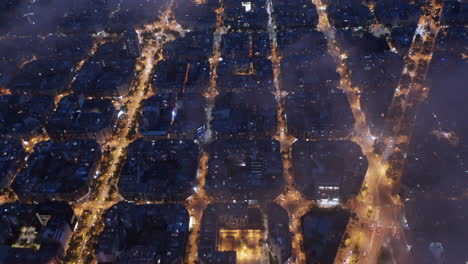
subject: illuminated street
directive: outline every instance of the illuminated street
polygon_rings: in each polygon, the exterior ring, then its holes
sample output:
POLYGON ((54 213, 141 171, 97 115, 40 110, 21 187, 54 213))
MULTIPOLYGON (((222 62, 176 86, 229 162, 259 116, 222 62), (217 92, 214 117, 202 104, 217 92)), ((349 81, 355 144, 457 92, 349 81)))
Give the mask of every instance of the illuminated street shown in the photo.
POLYGON ((269 33, 272 46, 272 58, 274 78, 275 96, 277 105, 278 133, 275 137, 281 144, 281 151, 287 155, 283 155, 283 171, 286 185, 285 192, 275 201, 288 211, 290 220, 289 227, 293 235, 292 244, 292 252, 291 263, 305 263, 305 257, 303 241, 303 236, 301 220, 302 216, 312 207, 313 202, 305 200, 300 193, 294 186, 294 176, 292 173, 292 161, 291 157, 292 145, 295 139, 288 134, 286 117, 284 104, 285 104, 286 93, 281 89, 279 80, 280 70, 280 60, 277 49, 278 46, 276 36, 277 35, 275 22, 273 18, 272 11, 273 5, 271 0, 269 0, 267 9, 269 14, 269 33))
MULTIPOLYGON (((409 117, 404 114, 400 116, 389 116, 386 122, 393 125, 386 125, 387 128, 384 133, 384 140, 387 146, 383 156, 373 153, 374 142, 383 140, 379 137, 371 135, 359 102, 359 87, 352 87, 349 80, 349 71, 343 61, 347 56, 336 43, 335 30, 329 23, 325 5, 319 0, 313 2, 317 6, 319 14, 319 29, 326 34, 330 52, 338 62, 340 66, 338 70, 341 76, 341 88, 346 91, 356 122, 355 132, 353 140, 360 145, 369 161, 369 168, 365 180, 363 191, 356 199, 353 210, 357 215, 359 220, 348 224, 347 231, 350 235, 350 239, 345 241, 346 247, 340 250, 335 259, 335 263, 377 263, 377 259, 384 245, 384 238, 392 237, 392 230, 396 227, 399 233, 403 234, 400 224, 401 210, 401 203, 394 195, 397 184, 388 178, 390 172, 387 158, 395 151, 395 140, 399 144, 404 142, 408 143, 408 137, 398 136, 408 134, 398 129, 400 124, 407 118, 414 121, 414 111, 408 110, 413 114, 409 117), (389 130, 393 131, 393 136, 386 136, 389 130), (355 254, 360 251, 360 255, 355 254)), ((425 100, 421 85, 414 84, 414 78, 409 89, 397 88, 394 99, 404 96, 404 100, 393 100, 391 108, 406 108, 409 104, 406 95, 411 94, 416 100, 421 99, 425 100)), ((434 23, 431 16, 422 16, 419 22, 419 28, 427 24, 431 24, 431 32, 425 32, 423 38, 427 39, 432 32, 433 36, 427 41, 432 41, 432 47, 438 31, 438 24, 434 23)), ((417 53, 410 57, 418 62, 422 59, 430 60, 430 55, 423 57, 417 53)), ((438 6, 434 3, 433 5, 428 4, 431 15, 438 16, 434 13, 438 6)), ((414 42, 410 50, 416 49, 415 45, 422 45, 414 42)), ((400 241, 400 245, 404 248, 406 244, 400 241)), ((419 80, 424 80, 425 76, 420 76, 419 80)), ((406 127, 408 133, 412 127, 406 127)), ((404 255, 399 259, 404 262, 404 255)), ((426 68, 423 72, 427 72, 429 63, 426 68)), ((418 104, 410 104, 412 108, 418 104)), ((405 67, 404 74, 408 71, 405 67)), ((422 50, 419 46, 418 50, 422 50)))
POLYGON ((170 41, 172 36, 168 35, 164 35, 155 31, 157 29, 163 29, 162 32, 164 34, 164 29, 169 29, 178 31, 179 27, 174 22, 170 22, 171 9, 169 8, 161 20, 145 26, 142 30, 137 31, 140 37, 140 41, 144 44, 141 58, 138 59, 137 66, 137 70, 140 74, 133 82, 135 91, 132 96, 128 98, 128 108, 125 123, 122 127, 107 143, 102 149, 116 149, 110 153, 110 158, 104 161, 110 163, 107 173, 101 175, 97 175, 99 184, 97 189, 91 191, 95 198, 82 204, 76 204, 76 210, 78 215, 86 211, 92 212, 86 218, 78 227, 81 232, 77 232, 73 238, 71 243, 76 244, 76 248, 70 247, 67 252, 69 258, 71 263, 87 263, 94 258, 92 249, 94 245, 96 237, 103 228, 102 213, 116 202, 118 195, 114 192, 109 192, 115 187, 117 179, 116 177, 121 166, 120 162, 125 156, 126 148, 130 142, 128 136, 131 131, 132 124, 136 122, 136 114, 142 100, 148 97, 148 86, 153 67, 157 61, 162 59, 160 52, 161 48, 165 41, 170 41), (148 34, 151 35, 151 39, 144 39, 148 34))
POLYGON ((212 110, 214 106, 214 101, 217 94, 217 85, 216 81, 217 73, 217 69, 220 57, 220 46, 221 36, 223 33, 223 21, 222 16, 223 12, 223 8, 221 7, 216 10, 217 17, 216 28, 214 34, 214 45, 213 47, 214 53, 212 58, 210 58, 211 73, 209 91, 204 94, 206 101, 206 128, 205 135, 201 144, 201 152, 199 166, 197 176, 197 183, 195 193, 187 199, 185 204, 190 216, 190 231, 189 240, 187 246, 186 263, 194 263, 198 258, 198 245, 200 233, 201 223, 203 212, 211 201, 212 200, 204 190, 208 168, 208 164, 209 154, 206 149, 206 146, 213 141, 214 136, 211 125, 212 115, 212 110))

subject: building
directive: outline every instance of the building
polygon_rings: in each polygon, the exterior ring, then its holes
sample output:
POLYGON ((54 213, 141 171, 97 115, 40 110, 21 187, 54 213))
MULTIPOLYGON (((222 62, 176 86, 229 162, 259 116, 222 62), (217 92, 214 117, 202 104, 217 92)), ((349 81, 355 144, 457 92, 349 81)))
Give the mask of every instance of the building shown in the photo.
POLYGON ((114 42, 109 42, 101 45, 93 56, 86 61, 76 76, 76 80, 72 83, 72 89, 75 93, 87 96, 100 97, 118 97, 126 95, 130 89, 130 84, 133 76, 136 60, 135 62, 134 52, 125 46, 125 40, 114 42))
POLYGON ((212 203, 205 210, 202 219, 198 255, 201 263, 220 264, 253 263, 286 263, 291 255, 291 235, 289 231, 288 216, 286 211, 280 206, 276 204, 269 203, 263 207, 251 206, 245 203, 212 203), (264 234, 268 228, 268 234, 264 234))
POLYGON ((368 26, 373 23, 373 16, 371 12, 368 7, 364 5, 362 1, 358 0, 351 0, 347 1, 334 1, 330 3, 327 7, 328 16, 330 20, 331 25, 337 28, 342 28, 363 27, 368 26))
POLYGON ((355 122, 350 106, 344 91, 335 88, 325 93, 315 92, 310 92, 292 93, 287 96, 285 105, 287 122, 288 128, 288 132, 295 137, 301 139, 341 139, 349 137, 352 133, 354 128, 355 122))
POLYGON ((339 209, 328 210, 314 209, 302 218, 302 222, 304 239, 304 245, 306 257, 306 264, 325 263, 333 263, 334 260, 340 246, 341 242, 346 235, 345 231, 351 214, 347 211, 339 209))
POLYGON ((218 133, 218 137, 223 138, 235 137, 240 138, 246 138, 272 136, 276 134, 277 130, 277 115, 275 98, 272 93, 266 92, 237 93, 229 92, 220 94, 216 97, 215 106, 213 112, 213 119, 211 122, 212 128, 218 133))
POLYGON ((8 85, 8 87, 13 93, 22 94, 40 94, 52 96, 55 96, 62 93, 67 90, 69 84, 73 77, 72 68, 73 70, 74 65, 73 61, 61 60, 50 60, 44 59, 42 60, 34 60, 24 65, 11 81, 8 85))
POLYGON ((226 0, 224 3, 224 12, 223 14, 224 24, 230 32, 241 31, 266 31, 268 23, 268 14, 266 8, 267 4, 265 0, 252 0, 248 1, 226 0))
POLYGON ((287 1, 289 0, 272 0, 273 8, 273 13, 275 21, 276 26, 281 30, 287 30, 301 28, 315 28, 318 23, 318 15, 316 7, 311 1, 305 0, 287 1))
POLYGON ((0 224, 2 227, 2 232, 0 235, 0 263, 8 264, 27 263, 40 263, 59 264, 64 256, 69 242, 77 223, 77 219, 73 212, 72 208, 65 202, 51 202, 35 204, 27 204, 18 202, 3 204, 0 208, 0 224))
POLYGON ((137 33, 133 27, 129 27, 126 31, 124 36, 125 46, 124 48, 127 52, 129 56, 136 58, 140 57, 142 53, 142 49, 140 43, 139 38, 137 33))
POLYGON ((110 208, 104 215, 105 225, 104 229, 99 236, 97 246, 95 253, 98 263, 163 263, 180 264, 184 263, 185 251, 188 238, 189 226, 189 215, 186 209, 180 204, 142 205, 137 205, 121 202, 110 208))
POLYGON ((22 95, 5 95, 0 97, 0 137, 19 139, 28 141, 32 137, 43 133, 46 122, 51 115, 54 109, 54 101, 50 96, 40 95, 29 97, 22 95))
POLYGON ((356 143, 349 141, 296 141, 293 145, 292 156, 293 166, 293 170, 295 177, 295 184, 299 191, 308 199, 322 201, 337 205, 340 201, 344 202, 358 194, 361 188, 368 166, 368 162, 361 149, 356 143))
POLYGON ((94 141, 70 141, 64 142, 44 141, 37 144, 34 148, 34 152, 29 156, 26 167, 22 169, 16 177, 12 185, 13 189, 21 200, 26 201, 37 201, 56 200, 75 201, 87 194, 89 189, 88 182, 94 177, 96 169, 101 157, 101 150, 99 144, 94 141))
POLYGON ((16 174, 23 164, 26 154, 20 141, 12 140, 0 140, 0 189, 4 189, 9 187, 16 174))
POLYGON ((46 127, 48 135, 53 139, 58 141, 75 140, 95 140, 99 142, 103 142, 108 137, 112 134, 117 117, 117 113, 110 99, 87 99, 82 95, 68 95, 60 101, 57 108, 47 123, 46 127))
POLYGON ((207 91, 210 85, 210 64, 207 57, 202 57, 194 61, 178 60, 169 58, 159 61, 155 68, 152 80, 153 90, 160 92, 171 92, 180 94, 183 93, 203 93, 207 91))
POLYGON ((179 37, 172 41, 165 43, 163 49, 164 58, 169 58, 189 62, 199 61, 200 59, 209 58, 213 56, 213 47, 214 39, 213 32, 209 30, 199 30, 201 31, 187 32, 183 37, 179 37))
POLYGON ((182 201, 189 197, 193 192, 199 163, 199 153, 198 146, 193 141, 181 140, 168 140, 146 141, 139 139, 129 145, 127 157, 120 175, 118 186, 120 193, 125 199, 135 201, 182 201))
POLYGON ((142 102, 142 113, 139 119, 139 132, 146 138, 156 139, 159 138, 167 138, 169 134, 169 131, 173 123, 176 111, 176 94, 172 93, 160 93, 162 94, 155 95, 147 99, 142 102))
POLYGON ((271 139, 243 140, 242 139, 221 139, 212 143, 209 147, 209 151, 210 157, 208 163, 208 171, 206 177, 206 184, 205 189, 213 198, 223 201, 229 201, 236 200, 241 201, 256 200, 260 201, 273 200, 282 193, 284 185, 283 168, 280 151, 280 145, 278 141, 271 139))
POLYGON ((192 30, 192 31, 197 30, 214 29, 216 25, 217 19, 217 15, 215 11, 220 7, 220 0, 208 0, 201 4, 195 2, 191 0, 179 0, 174 2, 174 6, 173 10, 176 21, 184 28, 192 30))

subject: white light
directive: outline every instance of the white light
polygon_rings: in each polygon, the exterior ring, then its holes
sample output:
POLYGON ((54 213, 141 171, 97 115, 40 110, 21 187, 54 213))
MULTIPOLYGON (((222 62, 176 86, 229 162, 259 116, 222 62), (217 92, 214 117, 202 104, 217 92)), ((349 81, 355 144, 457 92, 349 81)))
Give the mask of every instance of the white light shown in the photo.
POLYGON ((242 2, 241 5, 245 8, 245 12, 250 12, 252 11, 252 7, 251 2, 242 2))
POLYGON ((196 221, 195 220, 194 216, 190 216, 189 221, 189 229, 193 229, 192 228, 196 221))
POLYGON ((328 208, 332 207, 339 206, 340 202, 341 201, 337 198, 332 198, 334 199, 322 199, 318 200, 318 203, 319 207, 328 208))

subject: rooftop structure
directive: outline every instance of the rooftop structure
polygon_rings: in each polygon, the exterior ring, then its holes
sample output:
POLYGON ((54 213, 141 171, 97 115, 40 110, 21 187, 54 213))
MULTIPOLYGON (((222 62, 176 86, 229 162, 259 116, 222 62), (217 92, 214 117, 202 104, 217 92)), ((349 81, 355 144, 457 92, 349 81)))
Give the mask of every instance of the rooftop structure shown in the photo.
POLYGON ((417 24, 420 17, 422 13, 421 5, 415 1, 393 0, 385 0, 376 2, 375 11, 376 16, 379 22, 386 25, 400 25, 417 24))
POLYGON ((203 137, 206 129, 205 125, 206 121, 205 109, 206 105, 205 99, 203 96, 196 94, 186 94, 179 96, 177 102, 176 101, 177 109, 175 115, 174 122, 171 129, 171 135, 178 138, 194 139, 198 138, 203 137))

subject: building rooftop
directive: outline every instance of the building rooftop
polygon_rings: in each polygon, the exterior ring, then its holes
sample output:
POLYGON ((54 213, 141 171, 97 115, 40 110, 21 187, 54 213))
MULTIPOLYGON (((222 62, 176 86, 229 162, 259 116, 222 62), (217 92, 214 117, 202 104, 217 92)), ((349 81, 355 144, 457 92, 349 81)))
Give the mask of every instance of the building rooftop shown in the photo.
POLYGON ((51 202, 35 204, 28 204, 17 202, 0 205, 0 224, 2 227, 2 231, 0 235, 0 260, 4 263, 55 263, 60 262, 64 255, 70 238, 72 236, 77 220, 71 207, 66 202, 51 202))
POLYGON ((276 134, 277 126, 277 120, 276 103, 273 94, 269 93, 249 92, 251 93, 223 93, 217 96, 213 113, 212 125, 214 130, 218 132, 219 137, 230 137, 235 135, 237 137, 243 136, 247 137, 258 136, 272 136, 276 134))
POLYGON ((142 102, 142 114, 139 119, 139 130, 142 135, 146 137, 167 137, 170 131, 170 129, 174 121, 173 117, 175 116, 176 110, 176 95, 173 93, 164 93, 156 95, 146 99, 142 102))
POLYGON ((186 209, 180 204, 142 205, 137 205, 121 202, 110 208, 104 215, 105 227, 99 236, 95 255, 99 263, 181 263, 185 255, 186 246, 188 238, 189 226, 189 215, 186 209))
POLYGON ((14 140, 0 140, 0 189, 8 188, 11 182, 23 163, 24 163, 25 153, 20 141, 14 140))
POLYGON ((224 25, 229 28, 230 31, 265 31, 268 24, 268 14, 266 9, 266 5, 267 5, 265 0, 258 0, 244 1, 246 2, 235 0, 224 0, 224 25))
POLYGON ((206 105, 206 101, 204 97, 198 94, 186 94, 179 96, 176 104, 177 108, 175 115, 174 122, 171 128, 171 134, 179 138, 188 138, 193 139, 203 137, 206 129, 206 116, 205 111, 206 105))
POLYGON ((461 26, 466 26, 468 23, 468 3, 462 1, 450 0, 444 0, 444 4, 443 13, 441 19, 442 24, 446 25, 461 26))
POLYGON ((15 76, 8 85, 8 87, 12 92, 21 94, 25 93, 30 94, 44 94, 54 96, 67 90, 69 84, 73 77, 72 70, 75 66, 72 61, 54 60, 42 60, 34 60, 26 64, 15 76))
POLYGON ((176 21, 181 24, 183 28, 187 28, 191 30, 210 29, 214 29, 216 25, 217 17, 215 12, 220 6, 220 0, 211 0, 203 1, 207 3, 199 4, 196 3, 192 0, 179 0, 174 2, 174 6, 173 10, 176 21))
POLYGON ((218 200, 271 200, 276 198, 283 190, 284 185, 283 168, 280 151, 280 145, 278 141, 265 139, 253 140, 227 139, 225 140, 218 140, 212 143, 209 148, 210 158, 208 162, 208 172, 206 178, 206 189, 208 193, 218 200))
POLYGON ((199 155, 198 146, 193 141, 179 140, 170 140, 146 141, 139 139, 130 144, 128 151, 127 158, 123 166, 118 185, 121 194, 126 200, 149 201, 182 201, 192 194, 198 169, 199 155))
POLYGON ((399 83, 404 64, 403 59, 400 55, 392 52, 386 52, 382 53, 373 53, 357 56, 352 56, 347 59, 347 63, 353 74, 350 77, 352 85, 360 88, 361 92, 360 103, 363 111, 366 115, 366 120, 370 127, 373 134, 378 136, 383 128, 383 123, 388 109, 392 101, 395 91, 399 83), (371 78, 368 76, 374 76, 371 78))
POLYGON ((72 88, 75 93, 82 94, 88 96, 109 97, 126 95, 130 88, 130 83, 132 79, 135 66, 135 58, 132 50, 126 48, 125 43, 122 39, 121 41, 106 43, 100 46, 96 52, 90 59, 86 61, 81 69, 77 74, 76 79, 73 83, 72 88))
POLYGON ((279 31, 277 35, 278 49, 280 56, 284 57, 298 55, 305 56, 303 55, 311 56, 315 55, 319 56, 325 54, 327 51, 327 41, 323 33, 309 28, 302 28, 288 31, 279 31))
POLYGON ((385 0, 376 2, 375 9, 375 15, 378 21, 383 24, 392 26, 396 25, 400 25, 417 24, 422 12, 421 8, 421 4, 414 1, 394 0, 385 0))
POLYGON ((302 222, 304 235, 304 244, 307 263, 333 263, 341 242, 344 235, 346 235, 345 230, 350 217, 350 213, 346 211, 338 209, 332 210, 326 210, 314 209, 302 218, 302 222), (317 239, 319 237, 322 239, 317 239))
POLYGON ((231 91, 238 92, 249 92, 256 91, 269 92, 274 90, 273 81, 273 70, 271 60, 261 57, 263 58, 223 58, 219 65, 217 70, 218 74, 217 83, 218 90, 222 92, 227 92, 231 91))
POLYGON ((330 200, 345 201, 355 196, 360 191, 368 166, 368 162, 361 149, 356 143, 349 141, 296 141, 293 146, 292 154, 293 168, 296 186, 306 198, 314 200, 330 200))
POLYGON ((405 214, 407 222, 405 237, 412 246, 410 252, 411 257, 417 261, 425 261, 425 263, 437 263, 443 260, 449 263, 456 263, 464 260, 468 258, 468 254, 463 246, 465 240, 468 235, 468 230, 465 224, 468 218, 466 202, 457 200, 435 199, 428 198, 415 201, 407 201, 405 204, 405 214))
POLYGON ((269 203, 263 207, 250 206, 244 203, 212 203, 205 209, 202 220, 198 255, 203 263, 220 264, 230 264, 259 263, 269 259, 277 261, 281 263, 289 258, 291 253, 291 235, 289 231, 288 218, 287 212, 280 206, 273 203, 269 203), (266 242, 263 237, 267 237, 266 242), (269 233, 264 235, 265 231, 269 233))
POLYGON ((331 25, 337 28, 359 27, 363 27, 368 26, 372 23, 373 16, 370 10, 365 6, 361 0, 347 0, 345 1, 331 1, 327 8, 328 16, 330 20, 331 25))
POLYGON ((318 23, 318 14, 315 5, 311 1, 305 0, 298 0, 294 1, 284 0, 273 0, 272 2, 274 10, 273 10, 276 26, 280 29, 310 28, 310 27, 314 28, 318 23))
POLYGON ((204 57, 194 61, 170 59, 166 59, 159 61, 155 68, 152 80, 153 88, 155 91, 164 92, 187 93, 202 93, 208 90, 210 83, 210 65, 208 58, 204 57))
POLYGON ((331 90, 335 88, 339 85, 340 76, 336 71, 336 65, 333 59, 330 55, 325 53, 316 56, 302 55, 287 56, 281 59, 280 72, 280 78, 281 86, 284 90, 289 92, 316 91, 318 92, 331 90))
POLYGON ((230 33, 226 33, 222 35, 220 46, 220 50, 222 58, 248 58, 259 57, 268 58, 271 54, 271 46, 269 36, 267 32, 232 32, 230 33))
POLYGON ((13 188, 20 199, 38 201, 49 200, 60 200, 75 201, 88 193, 88 181, 94 174, 101 156, 100 146, 94 141, 70 141, 61 143, 52 141, 44 141, 39 143, 34 147, 34 151, 29 157, 26 167, 19 172, 13 183, 13 188))
POLYGON ((57 108, 47 123, 47 131, 50 137, 56 140, 79 139, 92 139, 101 141, 112 133, 113 126, 116 120, 117 114, 115 109, 110 99, 87 99, 82 95, 69 95, 61 99, 57 108))
POLYGON ((307 139, 345 138, 351 135, 355 122, 346 96, 343 91, 335 88, 329 92, 324 94, 310 92, 292 93, 287 96, 285 104, 288 128, 289 132, 296 138, 307 139))
POLYGON ((50 96, 40 95, 29 97, 22 95, 5 95, 0 97, 0 134, 4 137, 8 137, 20 139, 27 139, 31 136, 42 132, 46 121, 47 121, 54 109, 54 101, 50 96))
POLYGON ((213 32, 209 30, 202 30, 198 31, 188 32, 183 36, 179 37, 172 41, 165 43, 163 49, 164 58, 168 58, 188 62, 197 62, 200 60, 212 57, 213 53, 213 32))

